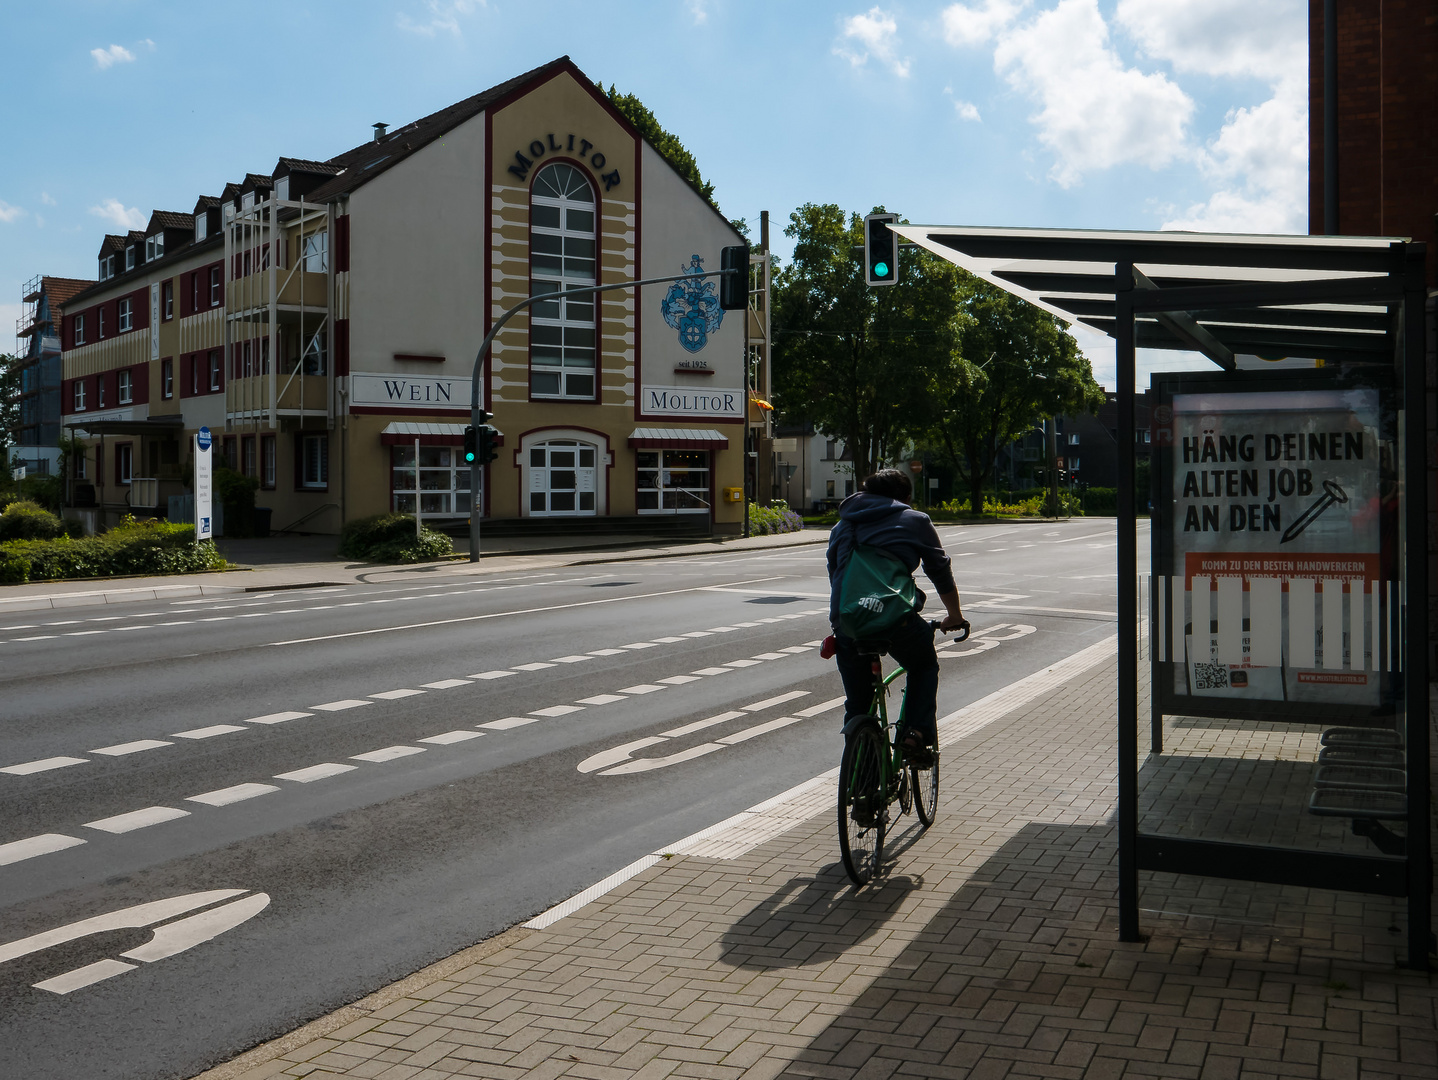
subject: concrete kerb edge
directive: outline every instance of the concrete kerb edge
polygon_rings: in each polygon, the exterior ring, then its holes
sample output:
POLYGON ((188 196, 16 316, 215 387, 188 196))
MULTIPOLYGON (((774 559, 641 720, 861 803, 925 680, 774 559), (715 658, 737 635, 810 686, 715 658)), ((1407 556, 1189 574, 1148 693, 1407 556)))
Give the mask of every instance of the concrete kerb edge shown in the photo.
MULTIPOLYGON (((247 1073, 271 1062, 307 1044, 371 1016, 376 1012, 436 982, 440 981, 513 945, 537 932, 520 924, 474 945, 376 991, 357 1002, 339 1009, 275 1039, 261 1044, 230 1060, 196 1075, 192 1080, 238 1080, 247 1073)), ((376 1026, 385 1021, 375 1018, 376 1026)))

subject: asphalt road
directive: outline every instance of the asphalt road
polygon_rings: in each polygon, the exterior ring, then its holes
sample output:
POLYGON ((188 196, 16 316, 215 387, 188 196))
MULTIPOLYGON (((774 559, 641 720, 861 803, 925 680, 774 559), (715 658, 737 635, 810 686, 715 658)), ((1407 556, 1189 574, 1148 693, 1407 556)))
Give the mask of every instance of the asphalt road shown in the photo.
MULTIPOLYGON (((10 619, 0 633, 0 1075, 30 1078, 186 1077, 537 914, 638 858, 834 767, 842 709, 837 675, 815 646, 828 631, 823 547, 819 546, 475 577, 445 569, 430 584, 378 585, 88 608, 10 619), (176 897, 168 908, 129 909, 176 897)), ((1114 633, 1114 523, 1103 520, 943 529, 974 636, 942 661, 941 716, 1114 633)))

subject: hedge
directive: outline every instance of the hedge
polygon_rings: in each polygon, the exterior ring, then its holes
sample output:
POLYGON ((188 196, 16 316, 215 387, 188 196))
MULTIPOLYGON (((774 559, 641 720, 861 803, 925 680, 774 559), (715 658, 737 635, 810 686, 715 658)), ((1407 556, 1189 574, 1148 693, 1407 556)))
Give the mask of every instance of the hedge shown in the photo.
POLYGON ((225 569, 227 565, 211 540, 195 544, 193 525, 150 521, 136 521, 128 515, 119 525, 102 534, 91 537, 17 540, 0 543, 0 583, 21 583, 32 580, 168 574, 225 569))
POLYGON ((429 561, 443 558, 453 553, 453 544, 448 536, 422 526, 418 538, 415 532, 415 518, 409 515, 388 513, 352 520, 344 525, 340 536, 339 553, 342 557, 369 562, 398 563, 429 561))
POLYGON ((781 500, 777 500, 767 507, 755 503, 749 505, 749 526, 751 535, 765 535, 801 531, 804 527, 804 522, 802 517, 781 500))

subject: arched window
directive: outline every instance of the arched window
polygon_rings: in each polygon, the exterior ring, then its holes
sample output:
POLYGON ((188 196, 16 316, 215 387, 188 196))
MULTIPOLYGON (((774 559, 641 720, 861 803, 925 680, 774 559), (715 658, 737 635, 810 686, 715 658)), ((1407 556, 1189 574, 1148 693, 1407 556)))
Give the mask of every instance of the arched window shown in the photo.
MULTIPOLYGON (((532 296, 596 283, 596 206, 594 190, 579 169, 556 162, 537 172, 531 194, 530 260, 532 296)), ((538 302, 531 309, 531 361, 530 388, 532 397, 591 400, 596 398, 596 328, 594 296, 538 302)))

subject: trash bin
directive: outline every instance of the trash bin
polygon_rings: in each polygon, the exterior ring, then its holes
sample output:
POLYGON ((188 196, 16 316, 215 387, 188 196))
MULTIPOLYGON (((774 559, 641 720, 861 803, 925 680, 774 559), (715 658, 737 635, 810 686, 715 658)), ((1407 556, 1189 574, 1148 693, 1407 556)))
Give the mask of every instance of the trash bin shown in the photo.
POLYGON ((268 507, 254 506, 252 519, 254 536, 258 538, 269 538, 273 509, 268 507))

